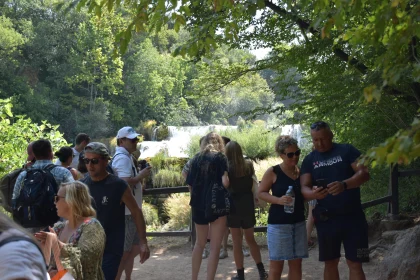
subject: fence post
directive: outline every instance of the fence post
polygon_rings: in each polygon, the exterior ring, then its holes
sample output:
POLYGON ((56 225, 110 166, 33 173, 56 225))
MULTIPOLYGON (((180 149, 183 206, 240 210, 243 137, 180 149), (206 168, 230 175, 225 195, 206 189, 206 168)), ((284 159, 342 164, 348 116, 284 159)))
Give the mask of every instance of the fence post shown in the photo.
POLYGON ((392 198, 391 199, 391 219, 398 219, 399 213, 399 204, 398 175, 399 174, 398 169, 398 164, 392 164, 390 168, 390 186, 392 198))

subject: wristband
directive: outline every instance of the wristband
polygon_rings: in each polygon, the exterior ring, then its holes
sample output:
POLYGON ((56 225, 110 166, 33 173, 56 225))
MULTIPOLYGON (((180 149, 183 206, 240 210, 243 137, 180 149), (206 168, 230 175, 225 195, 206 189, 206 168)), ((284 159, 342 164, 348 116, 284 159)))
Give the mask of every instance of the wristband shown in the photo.
POLYGON ((342 184, 344 188, 344 190, 347 190, 347 186, 348 187, 346 182, 345 181, 341 181, 342 184))

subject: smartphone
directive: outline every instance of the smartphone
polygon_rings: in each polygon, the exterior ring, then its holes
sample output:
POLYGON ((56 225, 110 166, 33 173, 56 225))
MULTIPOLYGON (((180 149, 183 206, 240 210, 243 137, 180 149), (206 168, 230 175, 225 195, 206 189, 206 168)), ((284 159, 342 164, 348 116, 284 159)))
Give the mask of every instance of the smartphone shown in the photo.
POLYGON ((317 179, 316 181, 317 187, 326 188, 327 188, 327 184, 325 179, 317 179))

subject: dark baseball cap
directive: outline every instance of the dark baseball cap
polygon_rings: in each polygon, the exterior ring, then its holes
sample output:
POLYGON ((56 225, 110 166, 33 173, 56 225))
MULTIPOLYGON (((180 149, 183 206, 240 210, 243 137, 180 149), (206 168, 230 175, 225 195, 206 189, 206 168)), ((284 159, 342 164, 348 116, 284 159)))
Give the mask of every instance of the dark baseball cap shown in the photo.
POLYGON ((91 153, 101 155, 101 156, 109 158, 109 152, 105 144, 98 142, 91 142, 84 148, 85 153, 91 153))

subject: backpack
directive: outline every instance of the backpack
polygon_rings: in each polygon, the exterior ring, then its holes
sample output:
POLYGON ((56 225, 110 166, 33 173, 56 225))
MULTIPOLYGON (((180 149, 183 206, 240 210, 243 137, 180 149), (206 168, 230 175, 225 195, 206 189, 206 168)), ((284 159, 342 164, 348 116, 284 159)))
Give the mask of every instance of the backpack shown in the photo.
POLYGON ((19 175, 24 169, 25 168, 21 168, 14 170, 3 177, 1 178, 0 183, 0 189, 2 196, 2 205, 7 212, 12 213, 12 197, 13 191, 17 178, 19 175))
POLYGON ((50 171, 57 166, 52 164, 51 164, 41 169, 30 169, 28 170, 19 194, 14 203, 13 210, 13 218, 25 228, 36 227, 44 227, 53 224, 58 221, 57 211, 54 202, 54 197, 57 193, 58 189, 57 183, 50 171))

